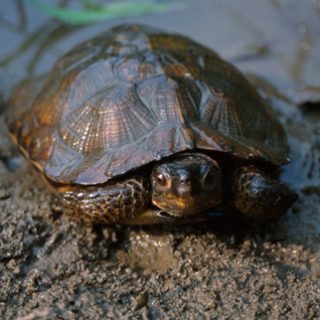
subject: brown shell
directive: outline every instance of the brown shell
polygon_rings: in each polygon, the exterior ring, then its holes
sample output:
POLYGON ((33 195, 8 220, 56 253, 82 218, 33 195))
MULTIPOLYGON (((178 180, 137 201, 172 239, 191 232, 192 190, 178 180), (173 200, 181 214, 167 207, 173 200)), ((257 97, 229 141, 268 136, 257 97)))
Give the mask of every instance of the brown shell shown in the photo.
POLYGON ((286 162, 288 149, 285 135, 281 126, 270 113, 269 107, 238 70, 207 48, 183 36, 166 33, 146 26, 126 25, 110 29, 97 37, 82 43, 59 59, 48 76, 25 81, 13 93, 6 114, 6 118, 10 131, 26 155, 51 179, 63 183, 92 184, 103 183, 114 177, 146 164, 185 150, 200 149, 220 151, 246 159, 253 158, 264 160, 279 165, 286 162))

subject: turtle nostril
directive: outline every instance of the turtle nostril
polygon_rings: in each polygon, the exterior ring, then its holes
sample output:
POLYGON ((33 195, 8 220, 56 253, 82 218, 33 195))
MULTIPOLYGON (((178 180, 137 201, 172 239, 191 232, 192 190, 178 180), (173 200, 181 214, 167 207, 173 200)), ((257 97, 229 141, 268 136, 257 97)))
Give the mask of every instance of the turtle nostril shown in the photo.
POLYGON ((181 175, 179 181, 181 185, 190 185, 191 181, 190 177, 187 175, 181 175))
POLYGON ((180 172, 179 179, 177 180, 176 189, 177 193, 179 197, 183 197, 183 198, 192 196, 193 191, 191 177, 187 174, 181 174, 180 172))

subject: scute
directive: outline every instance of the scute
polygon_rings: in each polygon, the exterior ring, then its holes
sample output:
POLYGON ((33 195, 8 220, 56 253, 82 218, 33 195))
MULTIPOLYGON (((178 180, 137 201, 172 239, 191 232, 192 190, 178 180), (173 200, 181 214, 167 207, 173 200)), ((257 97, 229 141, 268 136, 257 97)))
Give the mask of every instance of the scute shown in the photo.
POLYGON ((273 116, 266 103, 238 70, 223 60, 215 53, 201 45, 183 36, 164 33, 156 29, 135 25, 114 27, 97 37, 77 46, 59 59, 48 76, 27 81, 20 85, 13 94, 5 114, 9 129, 22 149, 48 178, 61 183, 98 184, 146 164, 185 150, 202 149, 229 153, 244 159, 253 158, 279 165, 286 162, 288 150, 285 134, 281 126, 273 116))

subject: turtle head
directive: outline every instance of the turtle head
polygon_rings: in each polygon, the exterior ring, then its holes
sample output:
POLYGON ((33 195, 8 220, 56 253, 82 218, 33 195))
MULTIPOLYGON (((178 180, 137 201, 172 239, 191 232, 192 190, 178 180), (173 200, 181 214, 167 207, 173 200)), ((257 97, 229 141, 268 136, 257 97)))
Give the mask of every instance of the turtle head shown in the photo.
POLYGON ((182 153, 173 158, 169 158, 167 161, 163 162, 154 168, 151 179, 152 183, 152 200, 153 204, 170 215, 177 217, 187 216, 200 213, 201 211, 212 207, 220 203, 222 199, 222 172, 217 162, 208 156, 200 153, 182 153))

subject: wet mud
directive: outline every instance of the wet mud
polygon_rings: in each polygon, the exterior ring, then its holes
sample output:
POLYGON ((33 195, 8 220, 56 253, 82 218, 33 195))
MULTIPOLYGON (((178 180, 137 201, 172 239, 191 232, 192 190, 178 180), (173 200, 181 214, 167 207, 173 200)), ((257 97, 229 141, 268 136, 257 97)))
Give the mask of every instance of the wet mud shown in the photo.
POLYGON ((63 36, 59 33, 61 26, 28 9, 28 32, 20 32, 14 5, 1 3, 1 11, 17 29, 2 23, 0 27, 0 37, 9 44, 0 52, 0 91, 2 99, 0 113, 0 319, 7 319, 181 319, 320 319, 320 80, 319 76, 320 60, 320 1, 241 1, 241 5, 234 2, 202 0, 195 2, 193 9, 162 15, 152 15, 120 20, 79 28, 68 27, 63 36), (50 194, 38 174, 11 143, 1 113, 12 86, 30 73, 40 74, 48 70, 56 58, 80 40, 88 38, 108 27, 123 22, 138 22, 186 34, 214 49, 245 72, 256 75, 251 79, 271 103, 288 134, 292 161, 282 169, 281 179, 299 194, 299 199, 285 216, 273 222, 258 224, 249 221, 220 219, 209 223, 192 225, 134 227, 120 226, 78 225, 63 215, 50 210, 50 194), (44 35, 35 36, 42 28, 44 35))

